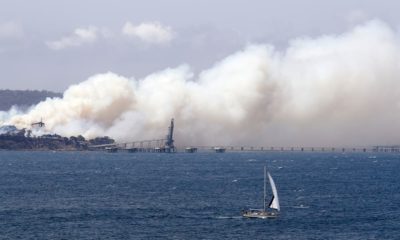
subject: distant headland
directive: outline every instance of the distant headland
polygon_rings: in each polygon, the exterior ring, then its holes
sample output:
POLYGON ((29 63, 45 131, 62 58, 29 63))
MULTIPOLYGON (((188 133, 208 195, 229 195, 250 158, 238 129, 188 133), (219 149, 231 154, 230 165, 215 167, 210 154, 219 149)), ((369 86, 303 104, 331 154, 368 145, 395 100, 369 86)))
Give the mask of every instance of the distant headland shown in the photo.
POLYGON ((21 108, 28 107, 36 104, 48 98, 58 97, 62 97, 63 94, 44 90, 11 90, 5 89, 7 90, 0 90, 0 111, 5 111, 9 110, 13 106, 17 106, 21 108))

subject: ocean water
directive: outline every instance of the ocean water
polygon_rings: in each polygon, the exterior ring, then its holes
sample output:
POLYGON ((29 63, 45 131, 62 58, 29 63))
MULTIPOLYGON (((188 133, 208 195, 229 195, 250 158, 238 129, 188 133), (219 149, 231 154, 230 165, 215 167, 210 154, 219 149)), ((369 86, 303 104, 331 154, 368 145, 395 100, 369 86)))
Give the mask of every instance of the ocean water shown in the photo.
POLYGON ((255 152, 239 153, 206 153, 184 154, 73 152, 4 152, 0 153, 0 239, 220 239, 400 239, 400 154, 347 153, 259 153, 255 152), (245 219, 240 216, 241 209, 262 207, 263 183, 263 165, 266 164, 277 185, 282 210, 279 219, 245 219))

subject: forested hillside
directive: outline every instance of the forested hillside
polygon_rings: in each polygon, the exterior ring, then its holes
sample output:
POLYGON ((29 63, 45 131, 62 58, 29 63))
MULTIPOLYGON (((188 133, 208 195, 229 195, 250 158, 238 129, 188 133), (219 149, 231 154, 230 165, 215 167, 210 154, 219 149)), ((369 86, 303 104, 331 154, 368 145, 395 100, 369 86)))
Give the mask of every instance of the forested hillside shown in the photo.
POLYGON ((6 111, 10 109, 12 105, 17 105, 21 107, 28 107, 34 104, 36 104, 43 100, 44 100, 48 97, 61 97, 62 95, 63 94, 41 90, 43 91, 33 90, 0 90, 0 111, 6 111))

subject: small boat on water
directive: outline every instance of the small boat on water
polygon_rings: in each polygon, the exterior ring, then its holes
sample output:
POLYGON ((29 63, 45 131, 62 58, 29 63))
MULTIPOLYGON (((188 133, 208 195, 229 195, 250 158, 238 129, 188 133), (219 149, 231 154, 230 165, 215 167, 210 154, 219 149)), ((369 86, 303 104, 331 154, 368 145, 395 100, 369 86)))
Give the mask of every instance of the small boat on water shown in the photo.
POLYGON ((278 195, 274 180, 266 169, 266 166, 264 166, 264 204, 263 209, 252 209, 244 210, 242 211, 242 215, 243 217, 252 218, 259 218, 263 219, 270 218, 275 218, 279 215, 280 207, 278 195), (269 203, 267 209, 266 198, 266 178, 267 174, 270 183, 273 195, 269 203))

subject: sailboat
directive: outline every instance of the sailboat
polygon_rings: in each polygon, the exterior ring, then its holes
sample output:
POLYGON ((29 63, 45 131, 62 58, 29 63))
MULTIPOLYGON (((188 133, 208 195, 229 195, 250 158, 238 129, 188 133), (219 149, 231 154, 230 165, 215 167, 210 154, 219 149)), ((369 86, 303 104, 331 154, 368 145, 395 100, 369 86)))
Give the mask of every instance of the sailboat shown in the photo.
POLYGON ((267 172, 266 167, 265 165, 264 167, 264 204, 263 209, 251 209, 242 211, 242 215, 243 217, 252 218, 259 218, 263 219, 270 218, 275 218, 279 215, 280 207, 278 195, 275 183, 269 172, 267 172), (267 209, 266 198, 266 178, 267 174, 270 183, 273 195, 269 203, 267 209))

